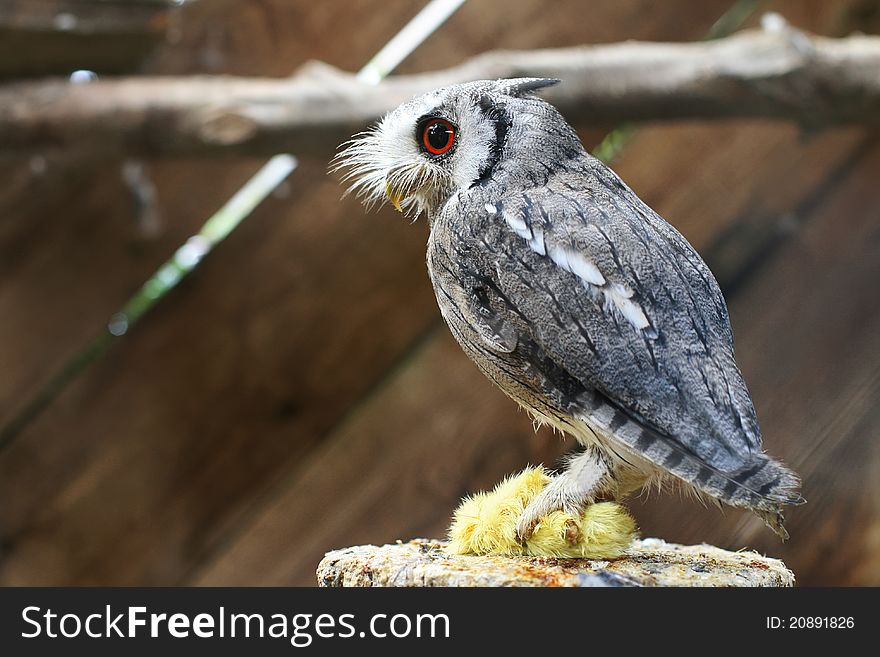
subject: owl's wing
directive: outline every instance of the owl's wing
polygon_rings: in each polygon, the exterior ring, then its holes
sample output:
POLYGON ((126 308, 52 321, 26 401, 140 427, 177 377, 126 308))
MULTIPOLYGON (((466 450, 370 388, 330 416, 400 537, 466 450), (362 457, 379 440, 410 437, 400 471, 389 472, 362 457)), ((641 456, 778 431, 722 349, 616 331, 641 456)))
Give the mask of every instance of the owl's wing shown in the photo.
POLYGON ((725 473, 735 470, 761 452, 761 437, 751 399, 734 360, 732 336, 725 302, 715 279, 703 261, 682 236, 639 199, 613 172, 592 162, 577 173, 550 178, 545 186, 494 199, 484 207, 495 217, 492 236, 482 236, 481 277, 491 282, 489 298, 470 297, 475 315, 492 319, 488 338, 497 342, 500 334, 506 347, 535 344, 563 370, 601 395, 628 418, 683 453, 725 473))

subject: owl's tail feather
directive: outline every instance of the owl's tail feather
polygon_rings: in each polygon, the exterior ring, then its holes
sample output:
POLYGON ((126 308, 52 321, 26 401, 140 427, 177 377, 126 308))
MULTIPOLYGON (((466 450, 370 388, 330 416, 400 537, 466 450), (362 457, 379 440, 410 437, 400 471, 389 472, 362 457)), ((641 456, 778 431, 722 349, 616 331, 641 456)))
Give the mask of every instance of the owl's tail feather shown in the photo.
POLYGON ((732 506, 748 509, 755 513, 784 541, 789 537, 784 525, 783 505, 797 505, 806 502, 799 493, 800 479, 794 472, 778 461, 763 453, 754 453, 744 465, 732 471, 725 471, 707 464, 695 455, 683 458, 677 467, 671 469, 675 475, 693 485, 699 490, 732 506))
POLYGON ((765 454, 757 453, 752 455, 749 461, 739 469, 731 472, 714 471, 706 484, 698 486, 732 506, 750 509, 757 515, 784 541, 789 537, 785 528, 782 505, 797 505, 805 502, 798 490, 800 486, 800 479, 794 472, 778 461, 765 454))
POLYGON ((606 399, 605 403, 613 409, 612 418, 606 427, 616 438, 659 467, 691 485, 697 490, 732 506, 748 509, 755 513, 783 540, 789 538, 784 526, 783 505, 797 505, 806 502, 799 493, 800 481, 798 475, 780 462, 761 452, 753 452, 731 467, 723 467, 709 463, 679 441, 651 427, 631 412, 606 399))

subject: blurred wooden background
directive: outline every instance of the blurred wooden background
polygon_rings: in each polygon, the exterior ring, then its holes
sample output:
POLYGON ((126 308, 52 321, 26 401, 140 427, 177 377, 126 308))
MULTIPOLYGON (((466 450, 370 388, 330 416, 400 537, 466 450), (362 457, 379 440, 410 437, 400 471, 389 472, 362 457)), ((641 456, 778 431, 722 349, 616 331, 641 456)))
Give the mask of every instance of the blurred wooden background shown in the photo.
MULTIPOLYGON (((336 144, 327 144, 326 159, 307 162, 138 326, 61 388, 52 383, 141 284, 261 163, 237 159, 152 161, 146 167, 158 193, 159 225, 139 221, 118 162, 98 159, 92 143, 77 152, 22 162, 0 160, 0 479, 0 583, 26 585, 311 585, 322 553, 345 545, 442 535, 458 498, 532 462, 553 463, 567 446, 546 430, 534 435, 530 421, 466 360, 441 323, 424 267, 425 222, 410 224, 388 209, 367 215, 325 171, 336 144), (35 398, 45 400, 40 412, 18 420, 35 398)), ((791 540, 784 545, 752 517, 729 509, 722 513, 673 494, 632 502, 644 535, 756 550, 785 559, 803 585, 880 585, 880 146, 877 133, 854 127, 805 136, 788 124, 752 121, 642 126, 613 166, 638 193, 685 234, 717 273, 729 300, 739 362, 754 398, 769 450, 802 474, 807 505, 789 512, 791 540)), ((37 45, 58 23, 32 17, 38 9, 51 18, 73 0, 14 0, 0 8, 0 53, 13 42, 22 73, 62 73, 85 67, 106 72, 288 74, 311 58, 356 71, 418 10, 422 2, 373 0, 340 3, 281 0, 194 2, 169 12, 158 3, 131 28, 130 46, 104 62, 84 47, 79 61, 56 59, 37 45)), ((551 47, 632 39, 687 41, 701 38, 732 1, 566 0, 550 4, 542 0, 471 0, 404 63, 401 73, 441 68, 488 49, 551 47)), ((830 36, 880 31, 880 1, 773 0, 761 4, 801 28, 830 36)), ((587 146, 595 144, 610 126, 577 126, 587 146)))

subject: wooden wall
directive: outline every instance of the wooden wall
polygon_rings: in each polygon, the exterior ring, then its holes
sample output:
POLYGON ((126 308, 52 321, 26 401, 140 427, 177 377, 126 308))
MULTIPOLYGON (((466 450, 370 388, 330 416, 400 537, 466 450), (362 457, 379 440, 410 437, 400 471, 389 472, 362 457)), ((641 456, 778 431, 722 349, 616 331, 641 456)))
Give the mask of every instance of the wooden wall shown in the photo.
MULTIPOLYGON (((159 193, 160 231, 139 226, 117 162, 95 161, 85 148, 45 163, 4 163, 0 198, 0 584, 208 585, 313 584, 315 565, 326 550, 352 544, 442 534, 458 498, 532 462, 553 463, 567 446, 547 431, 534 434, 530 422, 465 359, 441 323, 424 269, 425 224, 411 225, 389 210, 367 215, 326 172, 327 159, 308 161, 137 327, 60 387, 58 376, 135 290, 261 163, 237 160, 152 161, 147 167, 159 193)), ((785 559, 803 584, 880 584, 880 298, 880 140, 857 127, 806 136, 789 125, 753 121, 643 126, 614 166, 638 193, 685 234, 713 267, 727 292, 741 367, 754 397, 769 450, 803 474, 808 505, 790 512, 791 541, 783 545, 749 515, 704 508, 692 500, 657 496, 631 504, 645 535, 758 550, 785 559)), ((335 3, 215 0, 184 8, 178 40, 160 46, 144 67, 151 73, 219 72, 284 76, 311 58, 355 71, 411 17, 422 3, 380 0, 335 3)), ((537 0, 471 0, 406 62, 401 71, 430 70, 488 49, 548 47, 629 39, 690 40, 701 38, 731 2, 612 0, 544 2, 537 0)), ((880 30, 878 3, 779 0, 763 4, 800 27, 827 35, 880 30)), ((596 143, 608 126, 578 126, 585 143, 596 143)))

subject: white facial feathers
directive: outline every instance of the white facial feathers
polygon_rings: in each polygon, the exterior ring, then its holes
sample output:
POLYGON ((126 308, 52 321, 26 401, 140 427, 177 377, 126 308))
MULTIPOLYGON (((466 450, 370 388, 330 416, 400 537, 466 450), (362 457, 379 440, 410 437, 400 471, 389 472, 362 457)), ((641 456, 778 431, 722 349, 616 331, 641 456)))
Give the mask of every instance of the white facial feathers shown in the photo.
POLYGON ((394 118, 395 112, 386 116, 373 129, 357 134, 333 160, 333 170, 346 170, 341 179, 351 183, 345 194, 355 193, 368 208, 382 204, 388 200, 386 193, 387 186, 392 185, 402 193, 401 210, 406 214, 417 214, 422 210, 418 195, 426 187, 442 187, 447 176, 446 172, 421 156, 414 138, 415 126, 406 132, 394 118))
POLYGON ((346 170, 342 179, 351 183, 347 193, 355 193, 368 206, 385 203, 388 190, 393 190, 406 214, 415 216, 424 211, 435 211, 453 190, 467 188, 477 179, 489 156, 495 140, 495 127, 469 94, 451 94, 445 89, 415 98, 388 114, 372 129, 355 136, 333 160, 332 170, 346 170), (448 153, 432 156, 424 147, 418 134, 419 126, 432 117, 443 119, 454 125, 454 143, 448 153))

